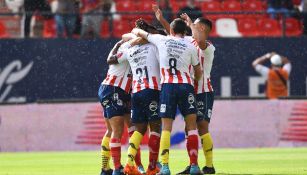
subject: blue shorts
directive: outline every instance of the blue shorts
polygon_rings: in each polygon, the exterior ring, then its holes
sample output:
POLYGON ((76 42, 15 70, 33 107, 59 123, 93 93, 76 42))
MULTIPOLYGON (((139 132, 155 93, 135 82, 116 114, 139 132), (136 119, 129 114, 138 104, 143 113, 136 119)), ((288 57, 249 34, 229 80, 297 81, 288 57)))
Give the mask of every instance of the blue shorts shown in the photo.
POLYGON ((160 98, 160 117, 163 118, 170 118, 175 119, 177 107, 178 107, 182 115, 185 116, 191 114, 196 114, 197 111, 196 106, 194 90, 193 86, 189 84, 172 84, 164 83, 166 84, 162 84, 162 86, 160 98))
POLYGON ((125 92, 125 91, 118 87, 107 85, 101 85, 99 89, 98 94, 99 100, 104 110, 104 117, 108 119, 109 119, 115 116, 122 116, 125 114, 130 114, 130 102, 131 96, 125 92))
POLYGON ((160 120, 159 113, 159 99, 160 91, 151 89, 146 89, 139 92, 132 94, 131 106, 132 110, 131 111, 132 123, 147 123, 153 121, 160 120))
POLYGON ((200 121, 205 120, 210 123, 210 118, 211 120, 213 106, 214 100, 214 93, 212 92, 207 92, 199 94, 196 95, 197 107, 197 121, 200 121))

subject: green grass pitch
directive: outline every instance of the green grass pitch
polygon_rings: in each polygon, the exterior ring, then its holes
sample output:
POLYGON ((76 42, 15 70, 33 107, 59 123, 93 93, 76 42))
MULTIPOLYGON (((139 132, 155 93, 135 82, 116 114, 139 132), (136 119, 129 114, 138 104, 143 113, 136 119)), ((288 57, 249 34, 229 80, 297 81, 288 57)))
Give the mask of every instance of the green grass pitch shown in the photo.
MULTIPOLYGON (((267 149, 214 149, 214 164, 218 174, 271 174, 269 175, 278 174, 283 174, 287 175, 294 174, 303 174, 307 175, 307 148, 271 148, 267 149)), ((100 156, 99 151, 95 152, 91 151, 92 152, 50 152, 28 153, 0 153, 0 175, 98 175, 100 166, 100 156)), ((170 167, 173 175, 186 167, 188 160, 187 154, 185 150, 171 150, 170 155, 170 167)), ((144 164, 147 165, 148 151, 144 149, 142 156, 144 164)), ((199 153, 199 160, 200 166, 204 166, 204 160, 202 152, 201 150, 199 153)), ((122 153, 123 158, 122 162, 123 164, 126 153, 122 153)))

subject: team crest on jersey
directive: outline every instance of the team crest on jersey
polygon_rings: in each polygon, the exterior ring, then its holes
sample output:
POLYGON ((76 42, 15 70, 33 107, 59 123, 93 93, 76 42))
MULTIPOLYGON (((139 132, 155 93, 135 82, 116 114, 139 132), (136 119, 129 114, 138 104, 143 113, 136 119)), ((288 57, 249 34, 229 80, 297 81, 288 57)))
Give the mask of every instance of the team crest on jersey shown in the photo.
POLYGON ((160 108, 160 112, 163 113, 167 112, 166 111, 166 104, 161 104, 160 108))
POLYGON ((189 93, 188 99, 188 103, 190 104, 189 110, 190 109, 196 108, 193 106, 194 101, 195 103, 195 98, 193 94, 191 93, 189 93))

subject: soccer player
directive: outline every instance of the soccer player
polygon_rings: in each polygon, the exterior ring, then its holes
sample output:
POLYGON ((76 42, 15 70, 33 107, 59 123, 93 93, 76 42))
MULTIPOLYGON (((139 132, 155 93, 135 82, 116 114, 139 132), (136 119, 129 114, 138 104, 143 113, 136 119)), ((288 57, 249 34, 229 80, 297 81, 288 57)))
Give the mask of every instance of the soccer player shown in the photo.
MULTIPOLYGON (((193 37, 187 35, 185 38, 192 42, 197 47, 199 60, 203 71, 203 77, 198 81, 194 81, 194 86, 196 94, 197 108, 198 109, 197 116, 197 126, 198 130, 201 140, 202 146, 206 161, 206 165, 202 168, 203 174, 215 174, 215 170, 213 166, 213 143, 212 138, 209 132, 209 125, 212 114, 213 105, 214 99, 214 94, 213 89, 211 83, 210 77, 214 56, 215 48, 212 43, 207 40, 210 33, 212 29, 212 23, 210 20, 203 18, 197 18, 194 23, 192 21, 187 14, 182 14, 180 18, 184 19, 188 26, 192 31, 193 37)), ((153 6, 153 9, 157 18, 168 32, 170 27, 168 22, 163 18, 162 13, 157 7, 158 6, 153 6)), ((190 170, 190 165, 184 170, 178 174, 188 174, 190 170)))
MULTIPOLYGON (((123 174, 123 168, 120 163, 121 155, 121 139, 123 132, 125 122, 128 126, 129 134, 133 135, 132 134, 134 130, 130 123, 130 108, 129 103, 131 98, 129 93, 131 88, 132 79, 131 78, 131 70, 128 62, 124 62, 116 65, 110 65, 108 71, 107 76, 101 85, 98 93, 101 104, 104 110, 104 115, 108 128, 107 132, 102 140, 101 150, 102 156, 102 168, 101 175, 110 174, 108 162, 109 162, 110 152, 114 164, 114 168, 113 175, 118 175, 123 174)), ((127 48, 127 44, 123 44, 123 41, 119 41, 113 48, 110 53, 108 57, 108 62, 113 55, 122 50, 127 48)))
POLYGON ((162 119, 162 131, 160 144, 162 165, 160 172, 160 174, 167 175, 171 174, 168 166, 169 160, 170 136, 171 137, 172 124, 176 114, 177 106, 185 118, 186 127, 188 132, 187 142, 188 142, 187 148, 190 159, 191 168, 189 174, 199 174, 200 172, 198 165, 198 137, 196 121, 196 107, 192 75, 190 74, 189 67, 193 65, 195 72, 194 78, 198 80, 202 77, 202 71, 198 60, 196 47, 190 42, 184 39, 186 28, 186 23, 182 20, 178 18, 173 21, 170 26, 170 32, 171 36, 165 36, 158 34, 152 34, 140 29, 133 29, 132 33, 147 40, 158 48, 160 68, 161 80, 162 85, 161 89, 160 104, 160 116, 162 119))
MULTIPOLYGON (((134 159, 143 137, 147 130, 148 123, 150 127, 149 150, 150 151, 149 158, 149 165, 146 174, 149 175, 154 175, 159 172, 159 168, 156 166, 158 157, 160 140, 161 120, 159 116, 159 106, 158 108, 160 91, 160 77, 158 57, 158 52, 156 46, 147 42, 144 44, 139 44, 140 38, 138 38, 128 41, 131 45, 130 48, 118 53, 112 57, 113 59, 111 63, 118 64, 128 60, 131 67, 133 76, 132 91, 132 123, 136 126, 136 130, 133 134, 129 141, 127 164, 124 169, 124 174, 135 175, 139 174, 138 171, 134 165, 134 159)), ((137 20, 136 26, 145 30, 146 31, 152 31, 156 33, 158 32, 154 27, 149 25, 143 20, 137 20)))

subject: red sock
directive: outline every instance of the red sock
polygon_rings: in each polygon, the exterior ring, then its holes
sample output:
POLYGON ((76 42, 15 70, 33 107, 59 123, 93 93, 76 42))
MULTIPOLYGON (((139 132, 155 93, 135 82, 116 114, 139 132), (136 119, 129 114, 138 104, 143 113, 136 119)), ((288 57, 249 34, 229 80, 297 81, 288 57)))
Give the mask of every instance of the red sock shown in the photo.
MULTIPOLYGON (((136 166, 142 166, 141 159, 141 155, 140 146, 137 151, 137 153, 135 157, 135 160, 136 166)), ((133 127, 128 128, 129 137, 131 137, 133 134, 135 130, 135 129, 134 125, 133 127)))
POLYGON ((116 138, 111 138, 110 146, 111 154, 111 155, 115 169, 119 169, 121 165, 121 140, 116 138))
POLYGON ((198 165, 198 135, 197 130, 192 130, 188 132, 187 145, 187 149, 190 160, 190 165, 198 165))
POLYGON ((150 134, 149 143, 148 141, 149 152, 150 150, 149 159, 149 166, 148 166, 151 170, 155 169, 158 158, 159 153, 160 141, 160 134, 155 132, 151 132, 150 134))

